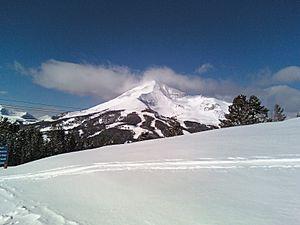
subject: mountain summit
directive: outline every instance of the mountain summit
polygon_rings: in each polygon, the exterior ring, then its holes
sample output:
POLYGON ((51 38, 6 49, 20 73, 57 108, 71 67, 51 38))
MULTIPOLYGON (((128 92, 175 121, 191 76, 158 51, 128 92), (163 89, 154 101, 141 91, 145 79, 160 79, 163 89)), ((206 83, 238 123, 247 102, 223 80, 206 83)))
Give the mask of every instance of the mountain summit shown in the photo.
POLYGON ((85 148, 96 147, 111 144, 118 144, 135 141, 180 135, 188 133, 193 133, 211 129, 218 128, 219 120, 224 118, 224 115, 227 111, 229 103, 213 98, 205 97, 200 95, 194 96, 190 96, 178 90, 156 81, 149 81, 128 91, 109 101, 85 110, 72 112, 67 113, 57 117, 52 121, 43 121, 36 124, 43 132, 49 132, 57 126, 69 132, 76 132, 76 136, 82 140, 84 140, 85 148))
POLYGON ((224 118, 224 113, 226 113, 228 109, 229 103, 213 98, 205 97, 200 95, 192 96, 187 95, 183 92, 168 86, 158 81, 153 80, 145 83, 126 92, 114 99, 96 106, 89 109, 77 112, 72 112, 65 115, 64 118, 86 115, 111 110, 123 110, 127 112, 139 112, 148 109, 152 110, 164 116, 173 117, 182 122, 188 120, 210 125, 218 126, 219 120, 224 118))

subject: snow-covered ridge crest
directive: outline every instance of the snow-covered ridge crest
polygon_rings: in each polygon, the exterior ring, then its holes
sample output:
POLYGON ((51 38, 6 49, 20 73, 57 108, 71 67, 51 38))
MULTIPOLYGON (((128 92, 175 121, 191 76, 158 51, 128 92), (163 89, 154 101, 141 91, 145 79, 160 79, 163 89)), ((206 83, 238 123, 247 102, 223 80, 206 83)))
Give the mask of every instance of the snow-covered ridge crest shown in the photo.
POLYGON ((27 112, 22 112, 13 110, 5 107, 1 105, 0 106, 0 117, 6 118, 11 122, 16 122, 25 123, 36 122, 37 120, 36 118, 27 112))
POLYGON ((101 112, 112 110, 123 110, 126 112, 140 112, 146 109, 150 109, 164 116, 171 117, 175 117, 180 121, 193 121, 205 124, 214 125, 219 125, 219 119, 223 119, 224 115, 227 111, 230 104, 224 101, 199 95, 194 96, 190 96, 179 90, 170 87, 158 81, 152 80, 153 81, 148 81, 139 86, 129 90, 116 98, 86 110, 68 113, 62 118, 67 118, 86 115, 101 112))
POLYGON ((181 97, 185 96, 185 93, 176 89, 169 87, 166 85, 160 82, 155 80, 151 80, 146 82, 141 85, 134 88, 124 93, 120 96, 118 98, 126 97, 130 96, 131 97, 139 98, 142 95, 144 95, 152 93, 161 93, 168 97, 172 99, 177 97, 181 97))

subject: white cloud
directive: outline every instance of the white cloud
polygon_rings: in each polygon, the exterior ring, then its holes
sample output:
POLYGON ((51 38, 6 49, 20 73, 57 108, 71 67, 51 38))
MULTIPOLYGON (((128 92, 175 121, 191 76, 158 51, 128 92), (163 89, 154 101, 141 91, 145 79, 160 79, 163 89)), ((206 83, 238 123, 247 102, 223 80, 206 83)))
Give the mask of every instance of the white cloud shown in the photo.
POLYGON ((78 64, 54 60, 49 60, 41 65, 38 69, 27 69, 18 63, 15 64, 15 68, 20 72, 31 76, 34 82, 44 87, 55 89, 77 95, 96 96, 100 97, 104 99, 108 99, 121 93, 138 84, 136 75, 130 71, 126 66, 104 66, 102 65, 98 66, 86 64, 78 64))
POLYGON ((94 96, 104 100, 110 99, 148 80, 158 80, 170 86, 181 90, 189 94, 200 94, 215 97, 229 101, 239 94, 256 95, 260 97, 265 105, 271 110, 276 102, 284 107, 286 112, 293 115, 300 110, 300 90, 292 88, 286 85, 278 85, 279 80, 284 83, 298 80, 297 67, 286 67, 274 74, 268 70, 264 70, 261 76, 256 76, 257 81, 243 87, 237 85, 233 82, 229 80, 220 80, 203 78, 199 76, 194 76, 187 74, 180 74, 167 67, 152 67, 144 70, 136 72, 125 66, 80 64, 73 63, 54 60, 49 60, 42 64, 39 68, 32 69, 24 68, 20 63, 15 63, 15 69, 21 73, 29 75, 35 83, 47 88, 55 89, 77 95, 94 96), (261 77, 265 78, 263 86, 256 84, 261 83, 261 77), (266 78, 272 81, 268 83, 266 78), (273 82, 277 79, 277 85, 273 82))
POLYGON ((296 66, 290 66, 285 68, 284 68, 280 70, 276 73, 273 76, 273 80, 276 82, 282 83, 286 83, 299 82, 300 80, 300 67, 296 66))
POLYGON ((24 75, 29 74, 30 74, 30 70, 26 68, 21 64, 19 62, 15 61, 14 64, 14 69, 21 74, 26 74, 24 75))
POLYGON ((290 66, 283 68, 278 71, 274 73, 273 74, 269 68, 264 69, 260 71, 254 76, 256 84, 264 86, 274 85, 287 84, 298 82, 300 82, 300 67, 296 66, 290 66))
POLYGON ((188 93, 200 93, 204 95, 208 95, 223 94, 230 91, 233 85, 231 82, 223 80, 205 79, 198 76, 193 76, 185 74, 181 74, 177 73, 173 70, 167 67, 154 67, 156 68, 151 68, 144 71, 142 75, 143 80, 157 80, 170 86, 181 90, 188 93))
POLYGON ((213 65, 209 64, 210 63, 206 63, 204 64, 203 64, 196 69, 195 72, 199 74, 203 74, 213 69, 214 68, 213 65))
POLYGON ((245 91, 248 95, 250 94, 254 94, 260 97, 265 105, 271 110, 272 110, 275 104, 279 104, 280 106, 284 107, 286 113, 291 117, 295 117, 296 113, 300 111, 300 90, 292 87, 288 86, 288 84, 294 84, 300 81, 300 67, 296 66, 290 66, 281 69, 274 73, 268 68, 261 70, 255 75, 253 77, 254 82, 245 89, 245 91))
POLYGON ((275 85, 277 86, 272 86, 263 90, 262 97, 267 105, 271 107, 268 108, 272 109, 272 108, 275 104, 279 104, 280 105, 285 109, 285 111, 289 116, 294 117, 296 116, 296 113, 300 111, 300 92, 298 89, 292 88, 286 85, 275 85))
POLYGON ((218 90, 218 94, 222 95, 232 89, 233 84, 228 81, 208 79, 177 73, 173 70, 167 67, 154 67, 138 72, 134 72, 125 66, 80 64, 73 63, 54 60, 50 60, 43 63, 38 69, 30 69, 26 68, 19 63, 15 62, 15 69, 20 73, 29 75, 35 83, 47 88, 55 89, 77 95, 95 96, 106 100, 114 97, 138 85, 147 80, 157 80, 173 87, 189 93, 201 93, 205 95, 215 94, 216 90, 218 90))
POLYGON ((251 86, 245 87, 245 89, 241 92, 239 92, 248 96, 253 95, 254 95, 258 96, 261 100, 263 105, 267 107, 270 111, 271 114, 275 104, 279 104, 280 106, 284 108, 284 113, 290 117, 295 117, 298 111, 299 113, 300 109, 300 90, 293 88, 292 88, 287 85, 272 85, 267 87, 251 86))

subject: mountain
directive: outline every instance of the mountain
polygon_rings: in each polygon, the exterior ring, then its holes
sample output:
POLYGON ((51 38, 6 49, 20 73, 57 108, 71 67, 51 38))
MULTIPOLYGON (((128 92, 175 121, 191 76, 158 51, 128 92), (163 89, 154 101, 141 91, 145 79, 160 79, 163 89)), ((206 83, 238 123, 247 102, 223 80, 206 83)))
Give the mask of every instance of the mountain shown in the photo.
POLYGON ((149 81, 124 93, 118 97, 109 101, 85 110, 67 113, 56 117, 52 117, 53 121, 43 121, 36 124, 43 132, 49 131, 55 127, 60 127, 65 130, 77 132, 82 139, 89 143, 87 147, 92 147, 101 146, 109 144, 117 144, 142 140, 173 136, 202 131, 211 129, 218 128, 219 120, 224 118, 224 115, 227 111, 229 103, 214 98, 210 98, 202 96, 189 96, 182 92, 156 81, 149 81))
POLYGON ((133 112, 141 112, 146 109, 149 109, 156 112, 161 115, 168 117, 175 117, 179 122, 188 121, 193 121, 204 124, 218 126, 220 118, 223 118, 224 114, 227 110, 229 103, 214 98, 210 98, 202 96, 189 96, 182 92, 157 81, 149 81, 142 85, 132 89, 112 100, 83 111, 77 112, 72 112, 65 115, 64 118, 79 116, 112 110, 124 110, 124 113, 133 112))
POLYGON ((72 225, 88 224, 122 225, 126 224, 153 225, 165 224, 180 225, 208 224, 213 225, 300 225, 300 141, 299 137, 300 125, 300 118, 281 122, 260 124, 215 130, 194 134, 122 145, 109 146, 97 149, 60 155, 1 170, 0 177, 0 224, 72 225))
POLYGON ((27 124, 35 122, 39 121, 35 118, 35 117, 27 112, 21 112, 10 109, 0 105, 0 117, 6 118, 11 122, 15 122, 23 124, 27 124))

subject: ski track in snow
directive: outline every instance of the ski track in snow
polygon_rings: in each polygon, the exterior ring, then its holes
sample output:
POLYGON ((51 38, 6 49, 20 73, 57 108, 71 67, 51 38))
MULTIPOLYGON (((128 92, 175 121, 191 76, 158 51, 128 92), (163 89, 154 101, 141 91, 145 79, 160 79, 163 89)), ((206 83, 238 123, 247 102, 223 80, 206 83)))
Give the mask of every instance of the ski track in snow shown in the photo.
POLYGON ((229 157, 222 159, 204 158, 200 158, 196 160, 170 159, 149 161, 115 162, 96 163, 83 165, 78 165, 63 167, 59 167, 54 169, 41 171, 36 173, 30 173, 14 175, 2 176, 0 178, 0 182, 11 180, 29 179, 32 180, 48 179, 60 176, 77 175, 100 172, 119 171, 135 171, 139 170, 144 171, 158 170, 175 171, 210 169, 218 170, 219 169, 225 170, 230 169, 253 169, 257 168, 270 169, 274 168, 289 169, 295 169, 300 168, 300 157, 287 158, 282 156, 277 158, 273 158, 268 156, 255 156, 250 158, 238 157, 229 157))
POLYGON ((62 216, 45 206, 41 205, 38 203, 27 203, 21 200, 20 196, 16 196, 14 189, 10 189, 1 184, 0 187, 0 212, 1 210, 0 219, 0 225, 11 225, 15 224, 26 225, 44 225, 48 224, 63 225, 80 225, 73 221, 68 220, 62 216))

